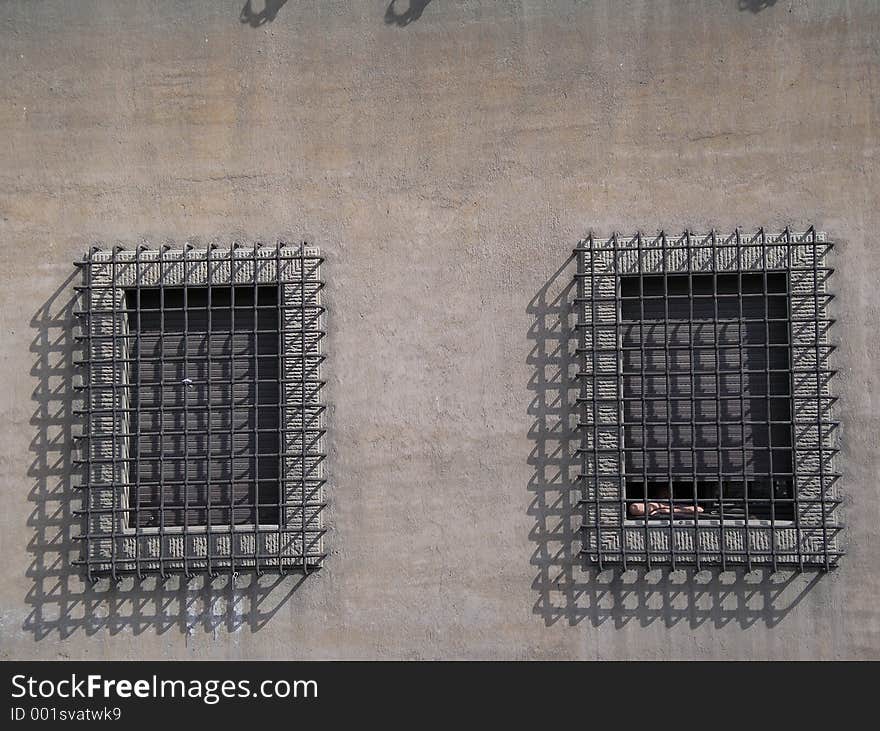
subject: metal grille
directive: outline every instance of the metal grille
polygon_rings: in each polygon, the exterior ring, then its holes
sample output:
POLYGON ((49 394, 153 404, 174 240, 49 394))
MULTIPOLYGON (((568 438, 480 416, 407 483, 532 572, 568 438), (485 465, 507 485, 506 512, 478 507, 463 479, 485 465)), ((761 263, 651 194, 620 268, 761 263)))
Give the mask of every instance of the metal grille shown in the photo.
POLYGON ((730 565, 791 565, 830 568, 841 554, 836 547, 836 473, 833 468, 837 422, 831 418, 830 355, 827 281, 833 270, 824 263, 831 245, 812 229, 804 234, 705 236, 587 238, 576 249, 580 413, 583 551, 597 564, 730 565))
POLYGON ((130 323, 129 354, 133 406, 129 439, 129 525, 150 526, 204 526, 278 523, 280 406, 277 289, 270 286, 247 287, 211 287, 210 297, 207 288, 126 289, 126 312, 130 323))
POLYGON ((90 577, 177 573, 312 570, 323 560, 323 405, 320 401, 322 320, 320 258, 315 248, 279 244, 269 246, 172 250, 168 245, 157 251, 143 246, 133 251, 92 249, 78 265, 83 272, 79 309, 82 381, 79 385, 84 423, 78 463, 83 466, 83 552, 80 562, 90 577))

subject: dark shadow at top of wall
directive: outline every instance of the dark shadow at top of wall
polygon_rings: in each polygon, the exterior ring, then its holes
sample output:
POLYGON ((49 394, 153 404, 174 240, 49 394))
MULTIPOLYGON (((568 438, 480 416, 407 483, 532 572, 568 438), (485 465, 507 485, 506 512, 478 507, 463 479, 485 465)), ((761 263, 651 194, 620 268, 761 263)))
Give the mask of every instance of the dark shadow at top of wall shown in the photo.
POLYGON ((81 525, 74 512, 81 502, 75 484, 74 435, 79 432, 79 417, 75 415, 78 395, 74 390, 78 352, 74 331, 74 272, 31 318, 33 366, 31 373, 38 383, 32 397, 36 409, 31 420, 34 434, 30 447, 33 458, 28 474, 32 482, 28 498, 32 506, 27 522, 31 535, 27 550, 31 558, 26 574, 31 584, 24 601, 29 608, 22 628, 39 640, 50 638, 64 639, 79 631, 89 635, 101 632, 138 634, 149 631, 160 635, 171 630, 186 634, 262 629, 302 584, 302 575, 276 576, 247 574, 217 577, 127 578, 117 583, 105 579, 91 585, 72 562, 80 555, 76 537, 81 525))
POLYGON ((431 0, 391 0, 385 12, 384 21, 386 25, 396 25, 400 27, 404 27, 418 20, 431 0))
POLYGON ((754 13, 758 13, 775 5, 778 0, 737 0, 739 11, 746 11, 754 13))
POLYGON ((530 350, 527 359, 531 374, 528 388, 533 395, 527 411, 532 420, 529 435, 531 450, 528 460, 532 473, 527 489, 531 494, 529 514, 534 521, 530 536, 534 548, 531 559, 535 572, 532 587, 536 595, 533 611, 549 626, 561 620, 574 626, 587 619, 594 627, 609 623, 618 628, 631 623, 644 626, 659 622, 668 627, 683 623, 693 628, 706 624, 719 628, 732 623, 744 628, 760 623, 771 627, 779 624, 820 579, 821 575, 757 570, 745 575, 742 570, 722 572, 718 569, 695 569, 613 570, 600 571, 586 564, 581 554, 578 527, 583 521, 576 476, 582 466, 575 452, 580 442, 576 427, 578 417, 575 400, 578 392, 574 298, 575 259, 571 257, 548 279, 528 304, 530 350))
MULTIPOLYGON (((239 17, 241 23, 249 25, 255 28, 259 27, 268 22, 274 21, 281 8, 286 4, 287 0, 262 0, 262 9, 258 10, 254 10, 254 0, 247 0, 242 8, 239 17)), ((257 0, 258 5, 261 0, 257 0)))

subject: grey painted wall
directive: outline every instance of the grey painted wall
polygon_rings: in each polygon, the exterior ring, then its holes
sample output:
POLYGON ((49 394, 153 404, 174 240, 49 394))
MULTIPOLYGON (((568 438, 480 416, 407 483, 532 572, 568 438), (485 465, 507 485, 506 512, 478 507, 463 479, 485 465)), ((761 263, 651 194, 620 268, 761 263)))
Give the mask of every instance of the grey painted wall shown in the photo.
POLYGON ((242 8, 243 0, 13 1, 0 2, 0 435, 1 657, 142 658, 840 658, 880 656, 880 512, 878 286, 880 55, 880 4, 867 0, 554 0, 433 0, 386 11, 386 0, 292 0, 242 8), (596 572, 577 565, 570 477, 572 357, 566 346, 571 321, 560 302, 569 284, 571 247, 586 231, 782 227, 825 229, 836 241, 839 392, 848 555, 832 575, 596 572), (72 569, 71 410, 71 262, 92 243, 279 237, 314 241, 327 255, 329 450, 329 558, 323 571, 307 578, 155 583, 86 586, 72 569))

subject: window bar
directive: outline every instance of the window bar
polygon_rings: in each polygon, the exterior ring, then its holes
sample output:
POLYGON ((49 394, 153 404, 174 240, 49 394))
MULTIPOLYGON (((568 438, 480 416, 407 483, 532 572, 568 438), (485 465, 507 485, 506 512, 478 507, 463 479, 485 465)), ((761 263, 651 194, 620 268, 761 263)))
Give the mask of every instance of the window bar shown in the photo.
MULTIPOLYGON (((112 508, 92 508, 92 515, 108 515, 112 512, 112 508)), ((282 502, 283 506, 288 508, 297 507, 301 504, 299 498, 294 501, 288 501, 282 502)), ((206 526, 198 526, 192 525, 190 535, 196 534, 193 529, 199 528, 199 533, 203 533, 202 528, 206 528, 206 526)), ((228 528, 228 526, 214 526, 215 533, 219 533, 223 529, 228 528)), ((142 483, 142 487, 158 486, 158 483, 142 483)), ((232 481, 216 481, 215 479, 214 484, 231 484, 232 481)), ((106 533, 92 533, 91 536, 95 537, 106 536, 106 533)), ((177 483, 165 483, 166 486, 173 485, 182 485, 182 481, 177 483)), ((315 480, 309 481, 313 483, 319 482, 315 480)), ((275 456, 274 454, 267 456, 275 456)), ((182 533, 177 534, 182 536, 182 533)))
POLYGON ((596 545, 596 560, 601 572, 603 560, 599 548, 599 536, 601 529, 598 494, 599 484, 597 461, 587 453, 586 438, 580 430, 590 429, 593 445, 597 444, 598 426, 596 402, 595 354, 592 363, 592 394, 587 397, 587 336, 586 255, 590 250, 590 304, 591 352, 595 353, 595 308, 593 304, 595 292, 594 264, 592 254, 592 231, 585 240, 579 242, 573 251, 576 272, 575 276, 576 290, 574 301, 576 316, 578 371, 576 376, 579 386, 576 400, 578 419, 577 427, 581 435, 578 445, 573 452, 579 457, 580 470, 576 477, 579 488, 578 508, 583 510, 582 523, 579 529, 581 536, 581 555, 590 556, 590 527, 587 522, 588 506, 592 502, 596 545), (593 484, 592 500, 588 494, 587 479, 593 484), (593 410, 588 413, 588 402, 593 410), (589 242, 589 247, 585 247, 585 242, 589 242))
MULTIPOLYGON (((599 295, 601 291, 596 270, 596 257, 592 232, 589 238, 590 246, 589 257, 590 255, 591 319, 591 349, 594 354, 590 369, 592 381, 592 398, 593 444, 594 450, 599 448, 601 437, 598 390, 600 379, 597 368, 601 367, 596 356, 598 335, 596 323, 599 295)), ((602 507, 600 478, 600 462, 598 452, 594 451, 591 457, 594 473, 594 490, 596 533, 596 553, 600 572, 604 567, 604 557, 602 546, 602 528, 601 513, 602 507)), ((627 554, 625 550, 625 532, 621 527, 621 560, 626 567, 627 554)), ((622 467, 622 453, 618 453, 620 458, 615 479, 620 480, 619 474, 622 467)), ((581 254, 586 257, 586 251, 581 254)), ((586 281, 581 277, 581 283, 586 281)), ((618 335, 615 330, 615 340, 618 335)), ((618 433, 618 439, 622 434, 618 433)))
MULTIPOLYGON (((133 463, 135 480, 134 493, 134 511, 133 515, 135 531, 135 561, 138 580, 143 579, 140 551, 141 536, 140 513, 141 486, 140 481, 140 471, 137 460, 133 463)), ((136 313, 137 335, 134 341, 136 359, 140 358, 142 346, 141 329, 141 254, 145 247, 140 245, 136 248, 135 275, 135 294, 138 312, 136 313)), ((137 411, 140 407, 142 370, 140 366, 136 366, 135 403, 135 413, 128 417, 129 431, 131 420, 136 421, 135 440, 130 456, 136 460, 140 453, 141 419, 137 411)), ((132 465, 127 464, 125 470, 130 484, 131 478, 132 465)), ((132 520, 132 515, 130 511, 126 516, 126 524, 130 527, 132 520)), ((131 496, 129 496, 129 508, 131 504, 131 496)))
MULTIPOLYGON (((166 364, 183 362, 183 358, 176 358, 170 357, 163 361, 156 359, 143 359, 137 360, 134 358, 117 358, 118 363, 136 363, 156 364, 163 362, 166 364)), ((302 382, 302 378, 298 378, 281 379, 282 382, 299 384, 298 383, 302 382)), ((319 385, 323 385, 323 381, 316 379, 307 379, 304 381, 308 384, 319 385)), ((99 389, 104 388, 109 389, 113 388, 112 384, 95 384, 94 389, 99 389)), ((105 409, 95 409, 93 413, 111 413, 111 408, 105 409)), ((276 383, 276 379, 272 378, 258 380, 261 383, 276 383)), ((205 384, 207 380, 193 379, 193 385, 205 384)), ((132 408, 124 408, 120 407, 118 411, 123 412, 135 410, 132 408)), ((260 355, 259 358, 270 358, 274 359, 274 354, 269 355, 260 355)), ((152 409, 144 407, 147 413, 159 410, 155 408, 152 409)), ((310 330, 310 334, 317 334, 317 331, 310 330)), ((228 334, 230 333, 216 332, 214 334, 228 334)), ((799 371, 812 373, 815 371, 799 371)), ((84 365, 81 361, 77 365, 84 365)), ((275 334, 274 330, 268 332, 275 334)), ((246 306, 240 305, 239 309, 246 306)), ((199 408, 197 405, 192 408, 199 408)), ((78 409, 77 414, 81 413, 78 409)))
POLYGON ((789 229, 785 228, 787 274, 786 274, 787 310, 788 315, 787 334, 789 358, 789 367, 790 417, 789 422, 790 438, 792 446, 792 464, 791 475, 794 506, 794 517, 796 540, 797 560, 799 569, 802 573, 804 569, 804 561, 802 544, 801 521, 797 461, 796 421, 797 413, 795 397, 796 391, 793 371, 795 366, 794 337, 792 322, 793 316, 793 286, 791 277, 792 265, 792 244, 789 229))
MULTIPOLYGON (((602 523, 601 516, 602 506, 600 478, 601 463, 597 451, 594 451, 591 458, 594 472, 594 499, 596 530, 596 554, 600 571, 604 569, 605 558, 602 545, 602 523)), ((593 353, 597 352, 598 333, 596 322, 599 296, 602 291, 599 282, 602 275, 596 273, 596 257, 592 233, 590 239, 590 255, 591 319, 591 348, 593 353)), ((594 355, 590 370, 592 381, 592 391, 594 434, 593 447, 597 450, 601 441, 599 397, 598 391, 600 382, 598 357, 594 355)), ((619 452, 620 461, 614 478, 619 482, 622 463, 622 453, 619 452)), ((622 541, 620 549, 623 565, 626 565, 627 555, 622 541)), ((621 528, 621 539, 624 539, 624 532, 621 528)), ((618 440, 622 434, 617 433, 618 440)))
MULTIPOLYGON (((823 432, 822 427, 823 420, 822 409, 822 386, 820 373, 822 372, 820 356, 820 341, 823 336, 820 333, 818 279, 818 268, 820 261, 815 230, 811 228, 810 233, 810 240, 812 244, 813 278, 813 314, 816 320, 814 337, 816 363, 817 425, 817 439, 819 462, 819 492, 823 541, 823 560, 825 572, 830 569, 830 561, 828 545, 827 523, 828 519, 825 493, 826 483, 824 472, 823 432)), ((824 251, 820 260, 824 262, 824 251)))
MULTIPOLYGON (((323 260, 317 257, 314 266, 316 276, 315 289, 311 297, 315 303, 308 308, 314 310, 313 326, 312 333, 315 337, 314 349, 317 354, 320 341, 323 336, 318 328, 324 308, 319 304, 319 293, 323 288, 323 283, 316 277, 321 275, 319 267, 323 260)), ((320 466, 326 458, 326 453, 317 452, 316 467, 319 471, 313 481, 314 485, 312 489, 318 498, 321 498, 321 493, 316 491, 322 490, 326 480, 320 466)), ((318 368, 320 360, 316 358, 315 369, 316 378, 312 379, 316 384, 314 393, 315 405, 319 410, 323 408, 319 405, 320 390, 324 382, 320 377, 320 372, 318 368)), ((325 432, 319 420, 313 430, 317 435, 313 443, 317 450, 321 445, 321 438, 325 432)), ((317 562, 321 560, 322 554, 317 552, 313 557, 313 564, 311 568, 318 567, 317 562)), ((319 527, 312 532, 318 537, 323 536, 326 531, 319 527)), ((324 508, 320 501, 315 506, 316 514, 324 508)), ((321 548, 320 542, 317 549, 321 548)))
MULTIPOLYGON (((625 415, 623 405, 623 384, 622 365, 619 358, 615 368, 615 391, 618 400, 616 433, 617 451, 617 467, 615 477, 618 487, 618 492, 624 496, 624 502, 626 493, 625 462, 625 430, 624 425, 625 415)), ((620 250, 618 232, 612 233, 613 283, 615 294, 619 294, 620 290, 619 277, 619 260, 620 250)), ((615 315, 615 341, 620 344, 622 337, 622 315, 619 305, 615 305, 614 311, 615 315)), ((619 547, 621 558, 625 559, 627 553, 625 539, 619 547)))
POLYGON ((671 571, 676 571, 676 557, 674 531, 675 516, 674 509, 674 494, 672 468, 671 429, 671 384, 670 375, 671 359, 669 345, 669 280, 667 272, 669 271, 666 231, 661 230, 659 234, 661 245, 662 270, 664 274, 662 278, 663 286, 664 318, 663 322, 665 378, 666 414, 667 494, 669 505, 669 521, 668 525, 670 560, 671 571))
POLYGON ((207 413, 206 420, 206 472, 205 487, 206 509, 206 570, 208 575, 213 578, 216 574, 213 564, 213 552, 215 540, 212 534, 212 473, 211 469, 212 447, 212 321, 213 296, 212 287, 213 274, 212 261, 212 253, 217 247, 216 243, 212 243, 207 247, 206 256, 207 277, 206 282, 206 346, 207 360, 205 365, 206 375, 205 405, 207 413))
POLYGON ((286 449, 286 440, 284 410, 284 400, 283 386, 280 380, 285 372, 284 365, 284 328, 285 318, 282 306, 285 302, 282 284, 281 253, 282 242, 276 239, 275 256, 275 265, 277 285, 276 300, 279 307, 278 314, 277 354, 279 379, 277 404, 278 412, 278 488, 277 499, 278 521, 278 529, 276 550, 277 554, 276 559, 279 572, 284 574, 285 568, 282 562, 282 539, 288 534, 282 530, 286 523, 286 517, 283 505, 286 499, 287 485, 285 470, 285 460, 282 454, 286 449))
POLYGON ((772 420, 773 394, 773 377, 771 373, 770 328, 770 300, 769 293, 766 234, 762 226, 758 231, 761 244, 763 318, 764 344, 766 371, 766 396, 767 408, 766 415, 769 482, 770 516, 770 547, 772 568, 775 573, 778 569, 778 560, 776 546, 776 504, 775 500, 776 486, 776 478, 773 463, 774 454, 773 445, 773 431, 774 425, 772 420))
POLYGON ((309 569, 307 559, 306 536, 306 506, 307 502, 306 491, 307 487, 306 472, 306 433, 305 429, 306 419, 306 375, 305 371, 306 353, 305 341, 306 337, 306 313, 305 242, 301 242, 300 247, 300 300, 303 308, 300 312, 300 361, 302 368, 300 373, 302 377, 301 392, 301 400, 302 430, 300 435, 301 439, 301 513, 300 517, 301 529, 302 571, 307 574, 309 569))
MULTIPOLYGON (((86 535, 92 530, 92 501, 93 497, 92 482, 92 453, 93 449, 92 428, 92 409, 93 391, 92 387, 93 373, 92 363, 93 357, 93 343, 89 336, 93 330, 94 326, 92 311, 93 298, 92 294, 93 266, 94 253, 98 248, 94 246, 89 249, 85 271, 86 293, 88 305, 85 318, 86 348, 86 364, 87 378, 85 391, 86 433, 86 440, 82 443, 83 447, 85 467, 85 486, 84 497, 86 520, 86 535)), ((87 578, 89 582, 94 582, 91 544, 86 541, 83 545, 83 553, 85 557, 87 578)))
POLYGON ((689 359, 689 375, 691 399, 690 408, 690 435, 692 482, 691 486, 693 499, 694 551, 696 570, 701 571, 700 542, 697 511, 698 505, 697 487, 696 412, 698 405, 695 384, 695 369, 700 357, 701 349, 694 346, 693 322, 695 317, 694 308, 694 291, 692 249, 689 230, 685 230, 684 235, 686 248, 688 295, 688 327, 689 359))
POLYGON ((745 408, 744 392, 745 384, 744 356, 743 345, 746 327, 743 296, 743 266, 740 229, 736 227, 735 232, 738 288, 737 295, 739 319, 737 331, 738 336, 739 374, 738 380, 739 388, 742 472, 743 482, 744 524, 743 529, 747 572, 752 572, 752 566, 749 523, 749 496, 746 453, 745 408))
POLYGON ((719 515, 719 538, 720 556, 722 571, 727 571, 726 530, 724 519, 724 502, 723 453, 722 446, 723 441, 722 426, 723 407, 721 371, 721 354, 718 329, 719 317, 718 296, 719 292, 718 275, 718 256, 716 232, 713 228, 710 232, 711 242, 712 279, 713 318, 713 327, 715 399, 715 411, 717 475, 717 480, 719 515))
MULTIPOLYGON (((117 542, 116 507, 118 496, 117 492, 112 487, 117 479, 117 440, 110 437, 111 446, 111 537, 110 544, 111 578, 115 583, 118 579, 117 575, 116 546, 117 542)), ((111 391, 111 405, 112 411, 111 422, 113 431, 118 430, 117 419, 117 400, 121 398, 125 385, 124 376, 117 371, 117 348, 116 333, 118 316, 114 313, 110 314, 112 338, 111 345, 111 370, 114 387, 111 391)), ((112 248, 111 257, 111 273, 110 296, 115 303, 116 293, 113 286, 117 280, 117 256, 122 247, 117 245, 112 248)))
POLYGON ((189 277, 188 254, 192 246, 188 241, 184 247, 182 264, 183 268, 183 358, 183 377, 177 388, 182 388, 183 404, 183 419, 184 435, 183 439, 184 453, 183 516, 184 520, 182 541, 183 547, 183 568, 185 577, 189 579, 191 575, 187 558, 189 551, 189 427, 189 358, 189 304, 188 289, 189 277))
POLYGON ((229 493, 229 507, 228 520, 230 536, 230 574, 234 583, 236 575, 237 539, 235 527, 234 499, 237 483, 235 461, 235 370, 235 297, 237 276, 236 265, 238 258, 236 254, 241 245, 239 242, 234 242, 230 253, 230 364, 230 400, 229 433, 230 463, 231 467, 229 493))
MULTIPOLYGON (((158 413, 158 407, 142 407, 142 413, 158 413)), ((299 378, 290 378, 286 379, 281 379, 281 382, 298 384, 303 380, 299 378)), ((315 386, 323 385, 324 382, 316 379, 306 379, 306 383, 315 386)), ((103 409, 95 409, 93 413, 100 414, 111 414, 113 409, 109 408, 103 409)), ((120 413, 130 413, 136 410, 132 407, 121 407, 116 410, 120 413)), ((207 379, 192 379, 192 385, 207 385, 207 379)), ((260 383, 277 383, 276 379, 270 378, 265 378, 258 381, 260 383)), ((110 388, 111 384, 95 384, 94 388, 98 390, 102 388, 110 388)), ((191 404, 191 410, 205 409, 208 407, 195 404, 191 404)), ((141 363, 159 363, 155 360, 142 360, 141 363)), ((78 409, 76 413, 81 416, 84 412, 78 409)), ((747 373, 754 372, 759 372, 763 373, 763 371, 746 371, 747 373)), ((135 362, 133 358, 126 362, 135 362)), ((173 433, 173 430, 168 430, 168 434, 173 433)), ((309 332, 314 335, 314 330, 309 332)), ((734 373, 736 371, 724 371, 734 373)), ((239 309, 243 308, 240 304, 239 309)), ((121 430, 118 435, 123 433, 121 430)), ((800 372, 808 372, 806 371, 797 371, 800 372)), ((273 335, 276 334, 273 330, 273 335)), ((270 429, 263 429, 267 431, 270 429)), ((272 356, 274 360, 274 354, 272 356)))
POLYGON ((258 289, 258 250, 262 247, 262 243, 255 243, 251 251, 252 259, 253 327, 252 325, 254 380, 254 398, 252 434, 254 442, 254 453, 253 457, 254 471, 253 475, 254 483, 254 514, 253 536, 254 566, 257 576, 262 575, 259 561, 260 525, 261 520, 259 467, 260 455, 258 427, 261 413, 260 404, 259 361, 258 355, 259 345, 258 324, 259 320, 258 307, 259 296, 258 289))
POLYGON ((161 362, 165 355, 165 289, 164 285, 166 273, 165 260, 165 253, 172 247, 166 244, 161 247, 159 257, 159 321, 160 327, 159 350, 160 365, 159 370, 159 410, 158 414, 160 435, 159 440, 159 472, 158 476, 159 486, 159 552, 160 575, 162 579, 166 578, 165 563, 165 549, 167 538, 165 527, 165 495, 164 472, 162 466, 164 459, 165 439, 164 428, 165 384, 164 367, 162 367, 161 362))
POLYGON ((647 385, 647 363, 645 349, 644 324, 645 318, 645 304, 644 277, 642 263, 643 249, 642 231, 637 231, 636 235, 638 264, 639 298, 640 313, 639 322, 640 390, 640 400, 642 439, 641 453, 642 463, 643 504, 644 513, 643 518, 644 541, 646 556, 646 567, 649 572, 652 567, 650 549, 648 478, 648 463, 647 442, 648 438, 646 393, 647 385))

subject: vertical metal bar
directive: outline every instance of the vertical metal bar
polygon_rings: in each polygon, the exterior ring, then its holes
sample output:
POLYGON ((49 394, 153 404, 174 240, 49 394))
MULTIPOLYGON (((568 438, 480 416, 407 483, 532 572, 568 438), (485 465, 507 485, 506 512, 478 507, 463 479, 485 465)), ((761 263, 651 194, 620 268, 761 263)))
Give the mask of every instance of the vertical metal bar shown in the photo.
POLYGON ((306 525, 306 507, 307 503, 306 492, 307 483, 306 462, 307 455, 305 425, 306 403, 306 371, 305 367, 306 355, 306 347, 305 343, 306 333, 305 317, 306 313, 305 242, 300 244, 300 300, 303 308, 300 312, 300 360, 302 367, 300 372, 301 380, 301 409, 303 430, 301 434, 301 516, 302 564, 304 573, 308 572, 306 540, 307 536, 306 525))
POLYGON ((254 553, 254 568, 257 575, 261 573, 259 562, 259 550, 260 534, 259 530, 261 514, 260 507, 260 492, 259 469, 260 454, 259 445, 259 425, 261 412, 260 403, 261 373, 261 361, 259 353, 259 311, 258 307, 259 297, 257 282, 258 252, 259 244, 255 243, 251 251, 252 261, 253 322, 254 397, 253 410, 253 428, 254 450, 253 460, 254 470, 253 476, 254 484, 254 507, 255 511, 253 529, 254 553))
MULTIPOLYGON (((579 388, 580 404, 579 415, 585 430, 589 425, 592 437, 591 450, 587 451, 587 437, 580 436, 580 458, 581 472, 579 478, 581 498, 585 505, 589 496, 585 481, 589 478, 593 488, 592 500, 594 539, 596 543, 596 560, 599 570, 603 571, 603 557, 601 553, 601 531, 597 450, 599 437, 596 389, 597 385, 596 311, 595 256, 592 231, 587 239, 581 242, 575 251, 576 271, 576 292, 579 356, 579 388), (592 355, 588 372, 587 361, 587 334, 586 260, 588 250, 590 258, 590 295, 589 299, 590 317, 589 323, 591 338, 590 351, 592 355), (590 407, 587 406, 587 377, 591 379, 590 407), (592 408, 588 419, 587 408, 592 408)), ((583 551, 589 555, 590 539, 586 523, 583 528, 587 539, 583 551)))
POLYGON ((110 436, 111 450, 111 574, 114 583, 118 580, 117 570, 116 547, 118 531, 117 520, 117 501, 120 497, 121 492, 117 483, 118 478, 117 469, 117 443, 116 432, 121 430, 117 421, 117 404, 125 387, 124 376, 118 369, 117 356, 117 349, 119 345, 117 333, 118 306, 116 301, 117 263, 118 252, 122 247, 114 246, 111 253, 111 278, 109 292, 111 303, 111 370, 112 374, 111 403, 111 422, 114 433, 110 436))
POLYGON ((687 229, 684 233, 686 249, 688 296, 688 336, 689 358, 689 379, 691 396, 690 411, 690 425, 691 435, 690 442, 692 477, 693 512, 695 563, 697 571, 701 571, 700 542, 697 508, 698 508, 697 489, 696 411, 698 404, 695 382, 695 370, 701 351, 694 341, 693 325, 695 320, 692 247, 690 233, 687 229))
MULTIPOLYGON (((92 523, 91 506, 93 498, 92 479, 92 456, 94 445, 94 436, 92 407, 93 395, 93 370, 92 366, 93 352, 93 337, 94 331, 92 286, 94 279, 93 264, 96 247, 91 247, 88 252, 85 268, 85 282, 87 302, 85 321, 86 347, 85 360, 87 376, 84 392, 84 410, 86 414, 86 437, 83 441, 84 448, 85 484, 84 499, 86 519, 85 532, 88 537, 92 531, 92 523)), ((94 582, 92 556, 93 539, 86 538, 84 545, 87 578, 89 582, 94 582)))
POLYGON ((288 387, 284 365, 284 343, 283 339, 285 315, 287 311, 284 307, 285 303, 281 262, 281 251, 282 243, 279 239, 276 243, 275 257, 277 318, 277 343, 278 357, 277 364, 279 377, 278 382, 277 400, 278 418, 278 440, 277 457, 278 461, 277 526, 277 564, 279 572, 284 573, 284 567, 282 561, 282 545, 283 539, 287 534, 284 530, 286 523, 286 517, 282 503, 286 501, 285 456, 286 446, 284 408, 284 389, 288 387))
POLYGON ((719 294, 718 273, 719 269, 716 231, 712 229, 710 233, 711 239, 712 274, 713 330, 715 394, 715 414, 717 465, 717 480, 719 515, 719 537, 720 555, 722 571, 727 571, 726 532, 724 517, 724 498, 723 459, 724 452, 722 448, 723 438, 722 419, 723 409, 721 367, 721 353, 719 341, 719 313, 718 298, 719 294))
MULTIPOLYGON (((133 469, 135 477, 134 500, 135 508, 133 516, 129 512, 129 527, 133 519, 135 531, 135 560, 138 579, 143 579, 140 556, 141 538, 140 502, 141 498, 140 487, 140 466, 139 462, 140 452, 141 420, 141 388, 142 370, 140 361, 142 349, 141 288, 141 256, 144 246, 140 245, 136 250, 136 267, 135 288, 136 310, 135 360, 134 367, 137 374, 135 391, 136 395, 134 410, 129 418, 129 424, 132 419, 137 423, 135 437, 134 448, 129 456, 136 460, 128 465, 130 482, 130 474, 133 469)), ((131 318, 129 313, 129 335, 131 318)), ((131 497, 129 497, 129 508, 131 504, 131 497)))
POLYGON ((241 245, 236 241, 229 252, 230 260, 230 326, 229 330, 230 356, 230 409, 229 440, 230 462, 229 507, 228 517, 230 540, 230 574, 234 582, 236 574, 237 541, 238 537, 235 528, 235 496, 237 485, 236 481, 235 432, 235 364, 236 360, 235 345, 235 336, 236 330, 235 321, 236 263, 237 259, 236 252, 241 245))
POLYGON ((213 400, 212 383, 212 365, 213 361, 212 342, 212 317, 213 299, 212 282, 213 278, 212 257, 216 244, 211 243, 206 250, 207 279, 206 284, 206 351, 207 355, 205 364, 206 378, 205 404, 206 418, 206 477, 205 482, 206 522, 206 569, 209 576, 214 577, 213 552, 215 537, 212 531, 212 467, 211 463, 212 451, 212 404, 213 400))
POLYGON ((795 361, 793 321, 793 279, 792 245, 790 233, 786 227, 785 237, 786 245, 786 270, 787 318, 787 333, 789 360, 789 388, 790 396, 789 403, 790 413, 789 424, 792 453, 791 479, 794 504, 794 515, 797 551, 797 559, 799 570, 804 571, 799 493, 800 488, 797 477, 797 463, 798 457, 796 435, 796 392, 794 374, 795 361))
POLYGON ((671 419, 672 401, 670 371, 672 363, 670 354, 669 339, 669 268, 667 242, 665 232, 661 230, 659 235, 661 242, 663 296, 664 310, 664 348, 666 411, 666 424, 667 488, 669 508, 669 518, 668 529, 671 571, 676 571, 676 559, 674 525, 675 520, 672 463, 671 436, 672 432, 671 419))
POLYGON ((742 245, 740 231, 736 228, 735 233, 737 264, 738 290, 737 294, 739 318, 738 339, 739 391, 740 409, 741 443, 744 507, 745 512, 744 527, 744 537, 747 571, 751 573, 752 567, 749 524, 749 497, 746 452, 745 403, 744 395, 746 378, 744 370, 744 357, 743 346, 746 335, 747 326, 744 309, 743 286, 743 268, 742 245))
POLYGON ((770 304, 768 275, 766 234, 762 226, 759 231, 761 245, 763 318, 766 380, 766 399, 767 405, 766 422, 768 438, 768 476, 770 500, 770 538, 772 570, 776 573, 778 566, 776 543, 776 529, 775 516, 776 512, 775 497, 776 487, 773 460, 772 386, 774 377, 771 372, 770 327, 770 304))
POLYGON ((182 538, 183 558, 183 570, 187 579, 191 576, 188 563, 189 545, 189 432, 188 424, 189 420, 189 386, 191 380, 189 376, 189 299, 188 292, 189 277, 188 254, 192 244, 186 243, 184 247, 182 259, 183 278, 183 377, 181 381, 183 401, 184 452, 183 509, 183 534, 182 538))
MULTIPOLYGON (((617 468, 615 478, 617 482, 618 494, 625 496, 626 487, 625 472, 625 428, 624 424, 625 414, 623 406, 624 402, 624 396, 622 370, 622 358, 618 358, 615 367, 615 393, 618 400, 617 409, 616 439, 617 447, 617 468)), ((622 345, 622 326, 619 299, 620 290, 619 253, 619 237, 617 232, 613 232, 611 237, 612 265, 612 284, 618 302, 614 306, 615 318, 615 338, 619 349, 622 345)), ((626 541, 621 542, 620 550, 622 563, 626 564, 627 554, 626 541)), ((601 542, 596 548, 601 553, 601 542)), ((599 542, 602 536, 597 536, 599 542)))
MULTIPOLYGON (((594 235, 590 233, 589 239, 590 253, 590 284, 591 292, 590 299, 591 347, 592 359, 590 370, 592 377, 592 405, 593 439, 591 457, 593 472, 595 521, 596 527, 596 555, 599 571, 604 570, 604 555, 602 551, 602 523, 600 517, 601 512, 598 450, 600 441, 598 398, 597 391, 599 384, 598 370, 599 364, 597 340, 597 330, 596 319, 600 304, 597 300, 599 291, 595 265, 596 253, 594 235)), ((623 539, 623 531, 621 531, 621 559, 625 568, 627 559, 623 539)), ((581 259, 581 271, 584 272, 583 259, 581 259)), ((585 256, 586 252, 580 252, 581 257, 585 256)), ((582 276, 579 281, 585 282, 582 276)), ((587 303, 581 302, 584 307, 587 303)))
MULTIPOLYGON (((821 519, 823 542, 822 554, 825 572, 830 570, 830 559, 828 547, 828 540, 827 525, 828 519, 825 493, 826 489, 826 482, 824 464, 824 437, 822 425, 822 406, 821 357, 820 341, 822 337, 820 333, 821 324, 819 304, 819 290, 818 271, 820 259, 817 243, 815 229, 810 229, 810 239, 812 244, 813 308, 816 382, 817 404, 817 430, 819 465, 820 508, 822 512, 821 519)), ((824 263, 824 251, 821 258, 824 263)))
POLYGON ((166 575, 165 570, 165 546, 166 542, 165 513, 164 449, 165 445, 164 426, 165 390, 164 372, 165 358, 165 265, 165 253, 172 247, 164 245, 160 248, 158 285, 159 289, 159 317, 160 329, 158 365, 159 373, 159 389, 160 399, 158 416, 159 420, 159 458, 158 462, 159 502, 159 552, 160 576, 164 579, 166 575))
POLYGON ((645 276, 642 264, 643 249, 642 232, 638 231, 636 235, 636 246, 639 259, 638 275, 639 291, 639 347, 640 369, 640 421, 642 432, 641 448, 643 499, 643 527, 646 562, 646 568, 650 571, 652 567, 650 548, 649 510, 648 451, 648 434, 646 393, 649 379, 645 343, 644 325, 645 321, 645 276))

